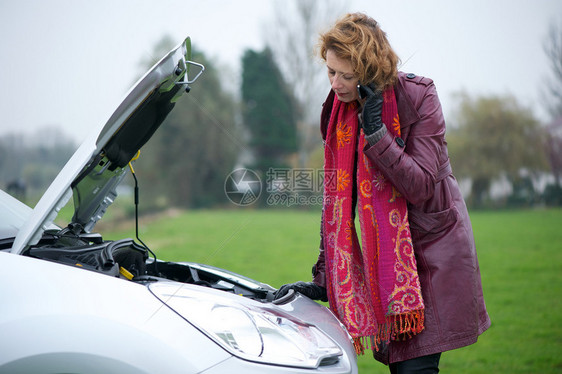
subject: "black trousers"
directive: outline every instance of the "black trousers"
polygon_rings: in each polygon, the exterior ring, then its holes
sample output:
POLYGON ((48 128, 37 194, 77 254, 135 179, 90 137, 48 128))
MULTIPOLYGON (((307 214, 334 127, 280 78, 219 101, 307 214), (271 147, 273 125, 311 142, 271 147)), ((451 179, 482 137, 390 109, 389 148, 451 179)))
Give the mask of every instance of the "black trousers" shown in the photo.
POLYGON ((439 364, 441 353, 431 355, 423 356, 408 360, 394 363, 390 364, 389 366, 391 374, 435 374, 439 372, 439 364))

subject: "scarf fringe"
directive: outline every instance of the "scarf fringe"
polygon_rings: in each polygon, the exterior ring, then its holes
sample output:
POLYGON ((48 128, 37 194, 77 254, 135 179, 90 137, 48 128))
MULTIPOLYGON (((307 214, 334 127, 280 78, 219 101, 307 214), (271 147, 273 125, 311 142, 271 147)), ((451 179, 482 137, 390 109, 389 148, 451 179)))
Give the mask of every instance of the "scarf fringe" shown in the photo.
POLYGON ((384 324, 379 324, 376 334, 372 336, 353 337, 353 345, 357 355, 363 355, 366 349, 374 350, 378 352, 382 344, 392 341, 403 341, 411 338, 424 330, 424 310, 417 310, 403 314, 388 317, 388 321, 384 324))

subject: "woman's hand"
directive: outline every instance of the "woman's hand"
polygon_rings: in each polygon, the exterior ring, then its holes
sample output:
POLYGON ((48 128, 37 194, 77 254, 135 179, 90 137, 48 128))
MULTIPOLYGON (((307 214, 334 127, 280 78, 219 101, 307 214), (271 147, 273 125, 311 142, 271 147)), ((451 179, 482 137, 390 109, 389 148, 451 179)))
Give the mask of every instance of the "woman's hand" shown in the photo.
POLYGON ((377 91, 373 85, 362 85, 358 84, 357 88, 360 99, 364 100, 362 112, 362 124, 363 130, 366 136, 371 135, 383 127, 382 117, 382 108, 384 100, 383 98, 382 91, 378 90, 377 91))
POLYGON ((319 286, 312 282, 306 282, 300 281, 298 282, 284 285, 280 287, 278 291, 276 291, 274 296, 274 300, 278 299, 284 296, 292 289, 314 300, 328 301, 326 289, 323 287, 319 286))

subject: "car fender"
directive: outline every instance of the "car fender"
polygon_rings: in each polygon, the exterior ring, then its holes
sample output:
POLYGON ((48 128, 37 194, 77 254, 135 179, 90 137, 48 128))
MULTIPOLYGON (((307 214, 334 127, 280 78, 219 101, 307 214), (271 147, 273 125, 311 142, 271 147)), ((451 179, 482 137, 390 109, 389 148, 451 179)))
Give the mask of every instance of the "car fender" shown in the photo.
POLYGON ((100 370, 96 372, 130 372, 118 369, 129 367, 133 373, 177 372, 198 373, 230 357, 230 355, 152 295, 146 286, 121 279, 70 266, 8 253, 0 251, 0 272, 4 281, 0 283, 0 294, 3 300, 0 304, 0 330, 2 334, 0 341, 0 373, 15 373, 20 367, 25 373, 34 372, 33 368, 40 364, 38 372, 58 372, 89 373, 86 358, 104 367, 115 367, 116 371, 100 370), (47 364, 56 366, 46 368, 47 364), (27 364, 31 369, 26 372, 27 364), (19 269, 26 269, 25 274, 19 269))

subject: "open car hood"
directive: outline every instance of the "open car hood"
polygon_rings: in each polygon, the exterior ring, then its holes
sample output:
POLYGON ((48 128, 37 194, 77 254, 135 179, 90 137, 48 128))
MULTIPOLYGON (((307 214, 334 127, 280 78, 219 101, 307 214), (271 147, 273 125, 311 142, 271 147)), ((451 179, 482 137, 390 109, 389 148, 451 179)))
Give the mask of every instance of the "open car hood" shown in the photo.
POLYGON ((52 183, 33 210, 30 217, 20 229, 11 248, 12 253, 21 253, 28 247, 37 243, 46 229, 52 224, 61 208, 73 197, 75 211, 68 228, 75 233, 90 232, 117 196, 116 188, 126 175, 128 165, 140 149, 151 137, 174 106, 176 101, 200 75, 204 69, 203 65, 191 61, 191 44, 189 36, 153 66, 130 90, 106 123, 95 131, 83 142, 52 183), (194 67, 195 72, 189 72, 194 67))

